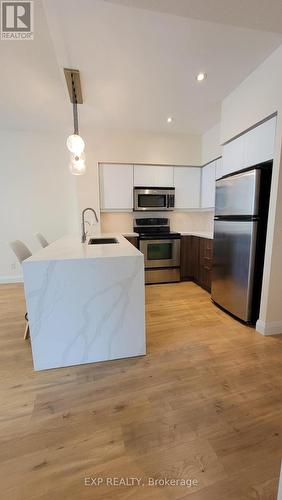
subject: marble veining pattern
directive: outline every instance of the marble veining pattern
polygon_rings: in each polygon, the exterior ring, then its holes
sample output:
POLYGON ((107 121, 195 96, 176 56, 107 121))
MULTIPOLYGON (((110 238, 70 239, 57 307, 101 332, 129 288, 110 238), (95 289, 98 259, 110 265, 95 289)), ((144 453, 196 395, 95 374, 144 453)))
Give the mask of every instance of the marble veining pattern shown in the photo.
MULTIPOLYGON (((121 256, 122 248, 118 248, 118 258, 113 256, 102 258, 100 250, 98 258, 69 258, 71 251, 67 250, 68 257, 64 259, 61 252, 58 260, 54 260, 55 246, 51 260, 44 260, 44 252, 41 251, 41 258, 28 259, 24 264, 24 279, 31 334, 31 340, 34 364, 36 370, 55 367, 72 365, 145 354, 144 293, 144 268, 143 255, 120 236, 121 245, 125 246, 125 257, 121 256)), ((50 249, 46 256, 50 256, 50 249)), ((57 244, 57 248, 63 247, 57 244)))

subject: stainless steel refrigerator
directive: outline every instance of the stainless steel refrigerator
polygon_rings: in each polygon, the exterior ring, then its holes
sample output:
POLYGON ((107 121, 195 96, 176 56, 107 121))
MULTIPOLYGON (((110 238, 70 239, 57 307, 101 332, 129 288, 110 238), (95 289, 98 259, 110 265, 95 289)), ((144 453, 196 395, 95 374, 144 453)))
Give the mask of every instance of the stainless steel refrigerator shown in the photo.
POLYGON ((249 323, 253 323, 258 319, 261 291, 269 200, 271 177, 271 169, 272 161, 267 164, 223 178, 216 181, 216 193, 214 231, 214 246, 211 295, 214 302, 238 318, 249 323))

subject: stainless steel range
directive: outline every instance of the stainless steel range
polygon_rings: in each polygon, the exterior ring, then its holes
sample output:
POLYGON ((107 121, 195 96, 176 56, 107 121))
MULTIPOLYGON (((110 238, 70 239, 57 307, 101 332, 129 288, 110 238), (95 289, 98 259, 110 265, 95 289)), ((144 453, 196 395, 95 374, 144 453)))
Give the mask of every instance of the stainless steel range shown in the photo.
POLYGON ((180 233, 170 232, 170 226, 169 219, 165 218, 139 218, 135 220, 134 232, 139 233, 139 249, 144 254, 145 268, 145 280, 146 284, 153 283, 164 283, 180 281, 180 233))

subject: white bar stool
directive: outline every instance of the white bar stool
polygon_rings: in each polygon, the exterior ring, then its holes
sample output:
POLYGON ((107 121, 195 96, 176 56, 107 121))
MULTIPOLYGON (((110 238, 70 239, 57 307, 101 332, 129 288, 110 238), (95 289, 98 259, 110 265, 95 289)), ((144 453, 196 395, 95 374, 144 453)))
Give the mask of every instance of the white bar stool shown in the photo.
MULTIPOLYGON (((22 241, 18 240, 15 240, 11 242, 10 241, 9 245, 12 251, 13 251, 17 258, 21 265, 25 259, 33 255, 29 249, 22 241)), ((24 338, 25 340, 30 337, 29 336, 29 325, 27 315, 26 313, 25 317, 27 322, 26 325, 24 334, 24 338)))
POLYGON ((48 242, 45 238, 41 233, 36 233, 36 235, 35 235, 37 239, 42 247, 43 248, 47 247, 49 244, 48 242))

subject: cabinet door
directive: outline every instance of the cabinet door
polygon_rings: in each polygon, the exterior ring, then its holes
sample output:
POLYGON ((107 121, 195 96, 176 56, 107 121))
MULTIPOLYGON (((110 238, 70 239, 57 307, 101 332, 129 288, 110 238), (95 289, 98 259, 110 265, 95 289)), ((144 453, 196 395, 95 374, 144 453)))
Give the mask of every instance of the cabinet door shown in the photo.
POLYGON ((182 236, 181 241, 181 280, 193 280, 201 287, 210 292, 211 288, 212 261, 213 251, 213 240, 194 236, 182 236))
POLYGON ((223 173, 222 172, 222 158, 219 158, 215 161, 216 165, 216 180, 222 177, 223 173))
POLYGON ((99 168, 100 194, 100 206, 101 210, 133 210, 133 165, 111 164, 101 164, 99 168))
POLYGON ((134 165, 134 186, 155 187, 174 187, 173 174, 173 166, 166 166, 144 165, 134 165))
POLYGON ((182 280, 192 280, 199 284, 200 271, 199 262, 199 244, 200 238, 191 235, 181 236, 181 262, 180 271, 182 280))
POLYGON ((213 242, 212 240, 204 238, 199 238, 199 283, 201 287, 210 292, 211 290, 211 282, 212 264, 213 242))
POLYGON ((251 166, 273 159, 274 151, 274 147, 276 124, 276 116, 253 129, 245 134, 245 166, 247 167, 251 166))
POLYGON ((201 174, 201 167, 174 167, 174 175, 175 197, 175 209, 192 209, 201 207, 200 206, 201 174))
POLYGON ((196 283, 200 285, 201 283, 200 262, 200 238, 195 236, 192 236, 192 260, 194 269, 193 270, 193 279, 196 283))
POLYGON ((223 146, 222 167, 222 175, 226 175, 230 173, 235 172, 244 168, 245 168, 244 153, 245 139, 245 135, 243 135, 223 146))
POLYGON ((195 266, 194 259, 193 245, 192 242, 193 236, 187 235, 181 237, 181 259, 180 268, 181 280, 189 280, 193 279, 195 266))
POLYGON ((202 168, 201 191, 201 208, 213 208, 215 205, 215 185, 216 165, 215 161, 207 165, 202 168))

